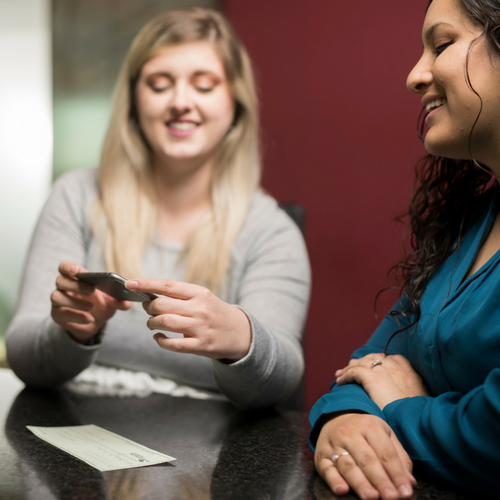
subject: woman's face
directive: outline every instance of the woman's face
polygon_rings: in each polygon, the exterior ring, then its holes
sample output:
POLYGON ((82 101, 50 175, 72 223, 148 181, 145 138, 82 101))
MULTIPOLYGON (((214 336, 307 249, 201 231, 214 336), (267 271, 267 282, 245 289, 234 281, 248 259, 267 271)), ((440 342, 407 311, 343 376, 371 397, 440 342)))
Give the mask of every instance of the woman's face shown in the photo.
POLYGON ((136 100, 139 121, 143 132, 152 150, 156 161, 167 165, 179 160, 200 161, 209 160, 228 131, 233 120, 235 106, 220 58, 209 43, 202 41, 164 47, 159 53, 143 65, 136 87, 136 100))
MULTIPOLYGON (((469 135, 480 110, 481 100, 468 86, 466 80, 466 59, 471 43, 482 34, 482 29, 474 25, 456 0, 434 0, 430 5, 426 15, 423 30, 423 55, 408 76, 407 85, 409 90, 422 95, 422 103, 427 113, 425 120, 429 128, 425 138, 425 146, 428 152, 438 156, 459 159, 470 159, 469 146, 469 135)), ((481 97, 483 106, 480 117, 474 129, 471 147, 473 158, 493 168, 500 163, 500 59, 492 50, 488 50, 488 41, 483 36, 473 47, 470 53, 468 72, 472 86, 481 97)))

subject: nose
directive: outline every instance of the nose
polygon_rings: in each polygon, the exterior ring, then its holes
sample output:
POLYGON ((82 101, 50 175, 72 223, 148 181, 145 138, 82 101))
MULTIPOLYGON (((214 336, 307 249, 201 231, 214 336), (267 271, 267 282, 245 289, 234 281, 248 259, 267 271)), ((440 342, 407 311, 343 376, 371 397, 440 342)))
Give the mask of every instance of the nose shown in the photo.
POLYGON ((174 90, 170 104, 171 111, 173 115, 178 116, 185 114, 192 109, 192 103, 190 98, 188 85, 183 82, 178 81, 175 85, 174 90))
POLYGON ((423 93, 433 82, 432 66, 428 54, 423 54, 421 58, 410 72, 407 78, 406 86, 409 91, 415 93, 423 93))

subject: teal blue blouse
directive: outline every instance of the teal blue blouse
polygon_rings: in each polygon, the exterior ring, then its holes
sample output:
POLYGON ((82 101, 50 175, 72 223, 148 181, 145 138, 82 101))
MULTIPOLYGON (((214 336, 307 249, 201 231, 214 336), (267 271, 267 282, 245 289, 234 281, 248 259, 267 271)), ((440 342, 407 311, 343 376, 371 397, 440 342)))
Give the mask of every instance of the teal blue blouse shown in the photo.
MULTIPOLYGON (((414 462, 435 476, 460 486, 491 492, 500 487, 500 250, 476 273, 464 280, 491 228, 498 210, 498 201, 493 199, 486 213, 476 221, 465 236, 459 249, 448 258, 429 282, 421 300, 421 318, 412 333, 402 332, 391 341, 388 353, 405 355, 426 383, 431 395, 396 400, 385 407, 383 411, 370 399, 362 387, 354 384, 340 387, 334 384, 330 392, 319 399, 311 410, 310 421, 313 428, 310 435, 310 442, 313 449, 321 427, 318 421, 322 415, 345 410, 360 410, 380 417, 389 424, 414 462)), ((354 352, 353 358, 359 358, 370 353, 383 352, 390 337, 399 328, 394 317, 386 316, 366 345, 354 352)))

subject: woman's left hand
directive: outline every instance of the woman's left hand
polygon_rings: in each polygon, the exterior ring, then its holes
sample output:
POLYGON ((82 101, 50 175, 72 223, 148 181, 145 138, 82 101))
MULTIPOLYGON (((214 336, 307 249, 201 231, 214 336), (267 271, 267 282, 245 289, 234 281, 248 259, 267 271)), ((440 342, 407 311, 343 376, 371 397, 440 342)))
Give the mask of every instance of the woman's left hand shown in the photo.
POLYGON ((251 343, 251 330, 250 323, 245 313, 238 308, 223 301, 205 287, 187 283, 168 280, 133 279, 126 282, 126 287, 133 291, 154 293, 162 296, 152 301, 143 304, 144 309, 151 317, 146 324, 150 330, 162 330, 184 334, 184 338, 170 338, 159 332, 153 336, 161 348, 171 351, 200 355, 215 359, 223 359, 234 362, 243 358, 248 354, 251 343))
POLYGON ((410 362, 402 355, 386 355, 382 353, 370 354, 358 359, 351 359, 347 367, 339 370, 335 373, 337 385, 356 383, 362 386, 373 401, 383 410, 386 405, 396 400, 408 397, 421 396, 429 396, 430 394, 419 374, 415 371, 410 362))

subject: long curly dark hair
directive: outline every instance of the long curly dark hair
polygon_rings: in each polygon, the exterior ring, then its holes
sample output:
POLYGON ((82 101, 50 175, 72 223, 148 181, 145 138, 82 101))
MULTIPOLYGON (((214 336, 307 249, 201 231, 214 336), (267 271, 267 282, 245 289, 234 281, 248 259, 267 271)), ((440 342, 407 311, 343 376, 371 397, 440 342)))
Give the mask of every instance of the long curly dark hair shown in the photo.
MULTIPOLYGON (((409 326, 398 330, 393 336, 401 331, 414 326, 421 317, 420 300, 431 277, 438 268, 455 250, 459 249, 462 238, 470 225, 484 210, 490 198, 489 193, 497 184, 487 167, 478 164, 475 160, 456 160, 438 157, 428 154, 416 164, 416 179, 413 194, 408 211, 400 218, 407 220, 411 234, 410 245, 411 249, 399 263, 392 267, 389 272, 394 274, 401 285, 399 289, 405 293, 408 305, 401 311, 391 311, 390 314, 399 320, 400 316, 411 319, 409 326)), ((466 82, 470 89, 481 99, 470 83, 468 70, 470 53, 475 44, 484 36, 487 40, 491 51, 500 57, 500 0, 458 0, 461 7, 474 23, 482 29, 482 34, 471 43, 466 58, 466 82)), ((473 132, 482 110, 482 99, 481 108, 469 135, 469 154, 473 159, 472 142, 473 132)), ((425 114, 424 109, 419 117, 418 132, 422 140, 425 114)))

